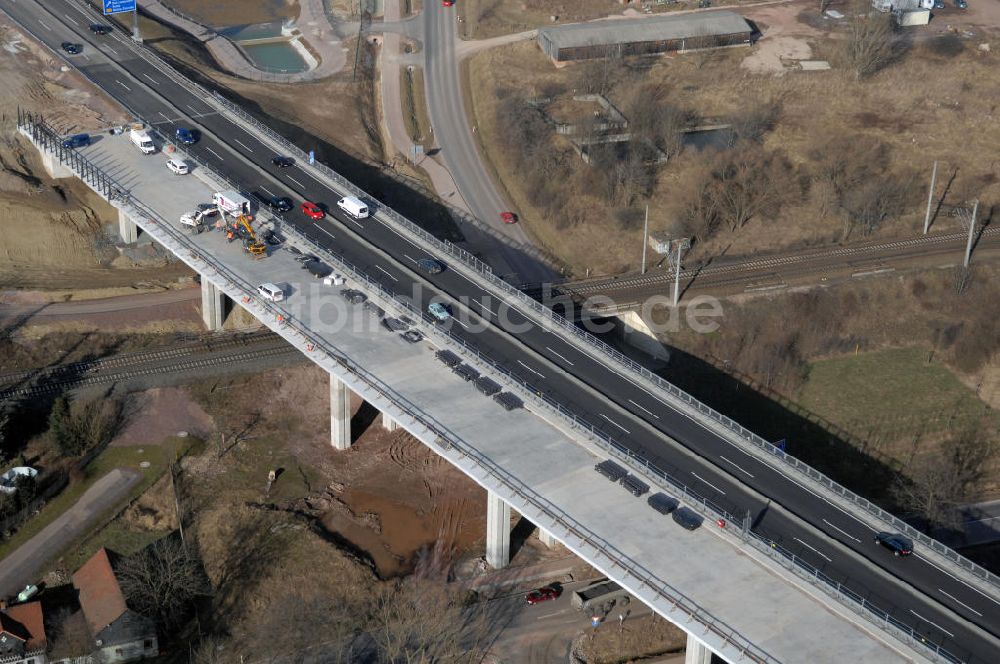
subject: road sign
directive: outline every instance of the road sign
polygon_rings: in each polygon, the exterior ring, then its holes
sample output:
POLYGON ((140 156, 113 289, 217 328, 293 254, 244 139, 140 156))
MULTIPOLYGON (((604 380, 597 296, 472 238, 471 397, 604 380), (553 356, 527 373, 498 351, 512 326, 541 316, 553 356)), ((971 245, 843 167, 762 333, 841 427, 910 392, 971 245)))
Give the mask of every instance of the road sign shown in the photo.
POLYGON ((136 0, 104 0, 103 5, 105 15, 127 12, 131 12, 136 11, 136 0))
POLYGON ((314 150, 310 150, 310 151, 308 155, 308 161, 310 165, 314 164, 315 162, 315 155, 314 150))
POLYGON ((775 446, 783 452, 785 452, 787 439, 781 439, 775 443, 775 446))
POLYGON ((601 621, 601 617, 597 615, 592 615, 591 618, 591 623, 592 627, 596 629, 598 627, 599 627, 601 621))

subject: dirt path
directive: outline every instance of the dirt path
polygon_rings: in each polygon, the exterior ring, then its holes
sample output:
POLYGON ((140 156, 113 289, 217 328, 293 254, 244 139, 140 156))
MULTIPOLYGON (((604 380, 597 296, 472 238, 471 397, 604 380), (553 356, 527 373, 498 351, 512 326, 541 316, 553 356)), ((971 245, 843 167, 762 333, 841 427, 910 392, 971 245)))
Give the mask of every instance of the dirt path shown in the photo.
POLYGON ((93 525, 94 521, 117 504, 142 477, 141 473, 126 469, 115 469, 94 483, 75 504, 36 535, 4 559, 0 568, 0 596, 7 596, 29 584, 37 581, 36 576, 45 563, 58 554, 64 548, 93 525))

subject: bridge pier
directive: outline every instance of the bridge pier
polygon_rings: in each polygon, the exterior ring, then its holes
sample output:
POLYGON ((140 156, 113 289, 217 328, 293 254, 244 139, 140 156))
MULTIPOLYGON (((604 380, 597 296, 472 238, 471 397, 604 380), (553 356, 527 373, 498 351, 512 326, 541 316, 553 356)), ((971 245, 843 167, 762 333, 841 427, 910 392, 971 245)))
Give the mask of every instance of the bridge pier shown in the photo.
POLYGON ((351 446, 351 408, 350 398, 351 392, 347 385, 334 375, 330 373, 330 407, 331 445, 337 450, 348 450, 351 446))
POLYGON ((225 294, 218 287, 203 276, 201 280, 202 310, 203 320, 207 329, 211 331, 216 331, 222 329, 225 317, 225 294))
POLYGON ((122 242, 126 244, 134 244, 137 240, 138 232, 138 228, 136 224, 123 209, 118 208, 119 226, 119 235, 122 242))
POLYGON ((385 430, 390 431, 394 431, 400 428, 400 424, 394 419, 386 413, 384 412, 380 415, 381 425, 385 430))
POLYGON ((545 530, 538 526, 538 537, 542 544, 549 548, 554 548, 560 544, 549 532, 545 530))
POLYGON ((669 359, 669 352, 657 338, 647 322, 638 311, 631 310, 621 312, 617 315, 618 325, 622 332, 622 338, 626 343, 647 353, 656 359, 665 360, 669 359))
POLYGON ((487 490, 487 523, 486 546, 486 561, 491 568, 496 569, 506 567, 510 560, 510 519, 511 513, 510 506, 501 498, 492 492, 487 490))
POLYGON ((77 177, 72 171, 61 163, 55 151, 51 152, 39 148, 38 152, 41 158, 43 167, 51 179, 64 179, 77 177))
POLYGON ((713 658, 713 653, 704 643, 689 633, 687 639, 685 653, 685 664, 712 664, 713 658))

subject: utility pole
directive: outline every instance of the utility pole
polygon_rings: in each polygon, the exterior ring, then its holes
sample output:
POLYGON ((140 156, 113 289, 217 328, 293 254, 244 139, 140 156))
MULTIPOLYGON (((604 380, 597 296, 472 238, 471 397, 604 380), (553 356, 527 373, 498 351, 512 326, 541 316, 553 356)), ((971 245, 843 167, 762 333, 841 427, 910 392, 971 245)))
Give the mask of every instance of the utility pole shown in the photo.
POLYGON ((932 204, 935 190, 938 162, 935 160, 933 165, 932 176, 928 197, 923 233, 925 236, 928 232, 931 218, 932 204))
POLYGON ((977 199, 974 203, 972 214, 969 224, 969 232, 967 244, 964 261, 964 267, 968 268, 970 264, 973 245, 974 234, 977 224, 977 217, 979 201, 977 199))
POLYGON ((648 203, 645 208, 644 235, 642 251, 641 274, 645 274, 646 270, 647 258, 648 234, 648 203))
POLYGON ((680 296, 679 281, 679 277, 681 269, 681 261, 682 251, 690 246, 690 238, 683 238, 675 241, 677 245, 677 255, 675 265, 675 276, 673 296, 673 306, 677 308, 680 296))

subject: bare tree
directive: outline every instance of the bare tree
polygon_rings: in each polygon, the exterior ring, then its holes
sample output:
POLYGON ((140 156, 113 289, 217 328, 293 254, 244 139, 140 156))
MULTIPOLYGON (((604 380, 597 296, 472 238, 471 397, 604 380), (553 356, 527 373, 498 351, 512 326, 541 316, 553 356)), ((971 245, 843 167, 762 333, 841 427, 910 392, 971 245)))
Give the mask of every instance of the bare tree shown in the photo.
POLYGON ((602 56, 588 60, 578 65, 576 83, 575 87, 582 93, 607 95, 621 79, 625 71, 619 48, 615 46, 606 46, 602 56))
POLYGON ((956 507, 969 499, 984 476, 987 468, 987 463, 996 451, 995 444, 978 431, 964 433, 945 443, 945 454, 921 457, 909 468, 908 477, 900 477, 893 487, 893 494, 902 505, 923 517, 930 525, 955 528, 960 525, 956 507))
POLYGON ((737 231, 758 215, 775 211, 779 205, 782 191, 787 191, 796 184, 793 179, 790 167, 782 156, 762 153, 758 150, 746 149, 724 156, 712 173, 712 185, 709 189, 709 194, 713 200, 721 220, 727 224, 731 231, 737 231))
POLYGON ((887 174, 869 180, 842 194, 842 205, 846 212, 845 227, 845 239, 855 227, 859 227, 864 235, 869 235, 878 229, 887 221, 897 217, 904 212, 911 193, 911 185, 904 179, 887 174))
POLYGON ((116 574, 130 606, 140 613, 156 620, 160 626, 171 627, 178 626, 191 611, 196 598, 207 594, 207 583, 200 562, 192 552, 177 537, 169 536, 157 541, 133 555, 122 559, 116 567, 116 574))
POLYGON ((847 59, 859 80, 873 75, 893 63, 899 57, 901 44, 895 37, 891 14, 876 12, 870 10, 855 17, 850 21, 847 41, 845 46, 847 59))

